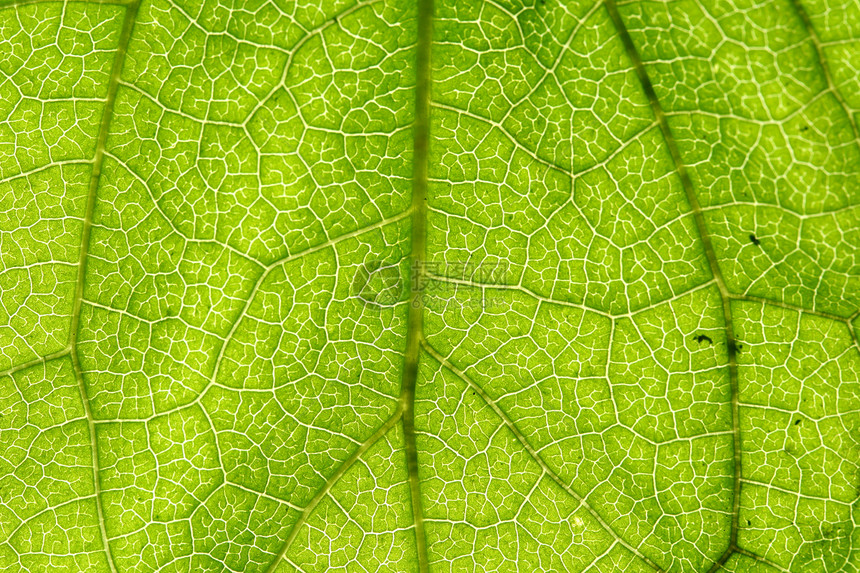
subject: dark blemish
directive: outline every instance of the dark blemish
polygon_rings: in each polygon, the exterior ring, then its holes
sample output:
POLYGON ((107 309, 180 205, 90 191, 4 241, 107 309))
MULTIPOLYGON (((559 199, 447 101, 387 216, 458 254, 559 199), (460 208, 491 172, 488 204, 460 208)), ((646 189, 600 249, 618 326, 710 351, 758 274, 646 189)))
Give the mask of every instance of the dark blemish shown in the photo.
POLYGON ((809 126, 803 126, 800 130, 800 131, 804 132, 802 131, 807 131, 809 128, 809 126))
POLYGON ((749 239, 754 245, 759 246, 760 246, 760 242, 756 237, 754 234, 750 234, 749 237, 749 239))
POLYGON ((748 526, 751 526, 751 522, 752 521, 748 520, 747 521, 748 526))
POLYGON ((795 426, 800 424, 801 420, 799 419, 797 419, 794 424, 795 426))
POLYGON ((706 341, 710 344, 714 343, 713 342, 711 338, 706 335, 699 335, 695 337, 696 342, 701 343, 706 341))

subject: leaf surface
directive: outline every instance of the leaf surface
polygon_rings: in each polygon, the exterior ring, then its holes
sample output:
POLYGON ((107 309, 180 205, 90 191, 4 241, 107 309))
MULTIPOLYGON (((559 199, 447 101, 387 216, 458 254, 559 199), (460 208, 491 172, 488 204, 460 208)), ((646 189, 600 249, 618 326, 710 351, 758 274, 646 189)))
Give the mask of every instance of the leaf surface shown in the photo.
POLYGON ((0 292, 0 570, 18 572, 457 572, 461 571, 831 573, 860 571, 860 130, 860 7, 855 0, 520 2, 349 0, 56 2, 38 0, 0 3, 0 292))

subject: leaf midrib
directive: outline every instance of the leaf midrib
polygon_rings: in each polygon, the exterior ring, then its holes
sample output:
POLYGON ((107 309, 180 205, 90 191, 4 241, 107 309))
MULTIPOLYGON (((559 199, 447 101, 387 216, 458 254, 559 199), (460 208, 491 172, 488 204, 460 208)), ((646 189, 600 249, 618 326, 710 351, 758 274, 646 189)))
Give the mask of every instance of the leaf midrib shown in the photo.
POLYGON ((406 345, 399 402, 403 412, 402 421, 419 573, 428 573, 429 567, 419 474, 415 430, 415 396, 423 331, 424 295, 419 286, 424 284, 424 263, 427 259, 426 230, 427 224, 427 198, 430 128, 431 80, 431 56, 433 0, 417 0, 418 32, 416 54, 416 81, 414 126, 411 247, 409 270, 408 293, 409 307, 407 321, 406 345))

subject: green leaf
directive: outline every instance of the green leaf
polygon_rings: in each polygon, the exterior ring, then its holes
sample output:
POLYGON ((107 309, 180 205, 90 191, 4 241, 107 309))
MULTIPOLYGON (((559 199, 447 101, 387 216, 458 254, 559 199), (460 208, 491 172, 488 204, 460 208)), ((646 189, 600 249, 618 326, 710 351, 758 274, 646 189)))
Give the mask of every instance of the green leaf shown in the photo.
POLYGON ((860 5, 854 0, 689 1, 433 0, 204 0, 3 1, 0 5, 0 270, 0 570, 19 573, 561 572, 860 573, 860 5))

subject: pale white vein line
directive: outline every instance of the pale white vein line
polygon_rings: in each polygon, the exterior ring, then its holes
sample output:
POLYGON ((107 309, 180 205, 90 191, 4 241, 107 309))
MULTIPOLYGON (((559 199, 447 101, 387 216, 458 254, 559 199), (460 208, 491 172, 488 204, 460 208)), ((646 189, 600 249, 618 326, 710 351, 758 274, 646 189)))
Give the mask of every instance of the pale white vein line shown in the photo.
MULTIPOLYGON (((337 237, 322 243, 287 256, 268 265, 255 283, 248 297, 244 306, 235 320, 231 329, 224 338, 220 349, 217 355, 213 372, 207 384, 197 395, 194 400, 155 414, 146 418, 124 419, 114 421, 137 421, 144 422, 185 409, 201 402, 202 398, 211 387, 215 385, 220 367, 230 341, 253 303, 256 296, 269 274, 275 269, 290 262, 334 246, 340 243, 397 222, 411 215, 411 210, 407 210, 397 216, 389 218, 363 228, 337 237)), ((98 423, 106 423, 114 420, 99 420, 98 423)))

